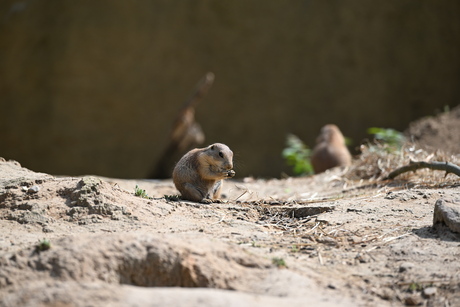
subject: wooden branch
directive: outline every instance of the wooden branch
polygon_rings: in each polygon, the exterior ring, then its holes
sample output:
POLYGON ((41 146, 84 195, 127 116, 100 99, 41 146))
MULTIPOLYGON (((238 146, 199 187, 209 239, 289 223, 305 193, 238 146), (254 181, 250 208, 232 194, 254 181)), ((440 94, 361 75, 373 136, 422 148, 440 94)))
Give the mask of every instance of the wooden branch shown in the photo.
POLYGON ((208 72, 197 84, 191 96, 187 99, 178 113, 172 127, 168 145, 162 155, 157 162, 155 168, 147 177, 153 179, 163 179, 170 178, 174 164, 179 159, 188 151, 204 143, 205 135, 200 126, 195 119, 195 109, 199 102, 204 98, 211 87, 215 77, 212 72, 208 72))
POLYGON ((434 170, 438 170, 445 171, 447 176, 450 172, 460 177, 460 167, 456 165, 449 162, 438 162, 410 161, 409 165, 404 166, 397 169, 391 172, 385 179, 393 179, 397 176, 403 173, 411 171, 415 171, 418 169, 428 168, 434 170))
POLYGON ((197 84, 193 93, 189 99, 185 101, 184 105, 179 112, 173 124, 170 136, 170 143, 169 147, 173 150, 177 150, 182 152, 194 146, 204 142, 204 134, 201 130, 201 128, 195 120, 195 109, 199 102, 204 98, 214 82, 215 77, 212 72, 208 72, 197 84))
POLYGON ((211 87, 214 81, 215 77, 214 73, 210 72, 208 72, 197 84, 193 93, 189 99, 184 103, 183 108, 184 109, 186 109, 190 107, 196 107, 196 106, 200 100, 204 98, 211 87))

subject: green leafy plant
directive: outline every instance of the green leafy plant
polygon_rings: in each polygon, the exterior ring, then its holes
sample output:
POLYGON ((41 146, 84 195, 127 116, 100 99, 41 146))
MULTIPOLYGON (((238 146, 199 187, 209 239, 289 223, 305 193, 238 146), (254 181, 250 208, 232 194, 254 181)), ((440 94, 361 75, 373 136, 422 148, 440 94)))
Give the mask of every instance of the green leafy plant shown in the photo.
POLYGON ((275 257, 273 258, 272 259, 272 263, 279 268, 287 267, 284 259, 283 258, 275 257))
POLYGON ((419 291, 423 290, 423 286, 420 284, 416 282, 412 282, 408 287, 408 291, 415 292, 415 291, 419 291))
POLYGON ((299 252, 299 250, 298 246, 294 244, 291 248, 291 252, 295 253, 298 252, 299 252))
POLYGON ((369 134, 373 135, 376 141, 381 143, 388 152, 396 151, 400 150, 405 141, 404 134, 396 130, 389 128, 384 128, 372 127, 367 130, 369 134))
POLYGON ((170 201, 179 201, 181 199, 179 195, 164 195, 165 200, 170 201))
POLYGON ((288 134, 286 140, 286 148, 283 149, 282 154, 284 158, 287 165, 292 166, 293 171, 295 175, 304 175, 313 173, 313 169, 310 161, 311 151, 297 136, 292 134, 288 134))
POLYGON ((39 252, 47 250, 51 248, 51 244, 49 240, 45 239, 41 240, 39 240, 38 244, 36 246, 36 251, 39 252))
POLYGON ((135 188, 135 196, 148 199, 151 198, 147 195, 146 191, 138 187, 138 185, 136 185, 135 188))

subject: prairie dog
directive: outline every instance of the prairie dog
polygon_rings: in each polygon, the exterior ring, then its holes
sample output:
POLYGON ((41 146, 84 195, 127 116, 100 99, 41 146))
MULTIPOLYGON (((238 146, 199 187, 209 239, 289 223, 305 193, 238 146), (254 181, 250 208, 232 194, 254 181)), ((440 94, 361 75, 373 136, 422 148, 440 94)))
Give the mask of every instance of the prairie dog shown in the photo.
POLYGON ((351 155, 345 144, 345 140, 341 132, 337 126, 332 124, 328 124, 322 128, 319 136, 316 141, 316 145, 313 150, 311 157, 311 163, 315 172, 316 173, 320 173, 337 166, 347 166, 351 164, 351 155))
POLYGON ((205 148, 199 148, 191 150, 182 157, 176 165, 173 171, 173 182, 181 194, 183 199, 199 202, 207 203, 211 203, 213 199, 219 198, 222 185, 222 179, 234 177, 235 173, 232 169, 233 167, 233 153, 227 145, 219 143, 215 143, 205 148))

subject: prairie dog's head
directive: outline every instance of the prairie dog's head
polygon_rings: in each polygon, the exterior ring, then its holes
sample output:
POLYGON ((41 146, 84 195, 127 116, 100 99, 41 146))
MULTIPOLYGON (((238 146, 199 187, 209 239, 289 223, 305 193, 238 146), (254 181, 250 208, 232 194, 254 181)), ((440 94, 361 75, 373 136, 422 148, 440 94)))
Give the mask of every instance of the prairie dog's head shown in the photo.
POLYGON ((207 157, 206 159, 208 163, 217 167, 222 170, 231 170, 233 167, 233 153, 227 145, 220 143, 216 143, 206 147, 205 152, 207 157))
POLYGON ((315 142, 320 143, 325 142, 329 144, 341 145, 345 145, 345 140, 340 130, 336 125, 332 124, 329 124, 322 127, 320 134, 315 142))

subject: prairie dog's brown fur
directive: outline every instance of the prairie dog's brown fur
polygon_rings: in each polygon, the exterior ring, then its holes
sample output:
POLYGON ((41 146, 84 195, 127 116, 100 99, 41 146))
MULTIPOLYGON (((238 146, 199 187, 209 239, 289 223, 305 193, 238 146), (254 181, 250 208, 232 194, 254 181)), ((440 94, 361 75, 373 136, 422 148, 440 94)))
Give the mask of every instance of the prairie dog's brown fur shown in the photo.
POLYGON ((176 165, 173 171, 173 182, 181 194, 183 199, 199 202, 211 203, 213 199, 219 198, 222 185, 222 179, 234 177, 235 173, 232 169, 233 167, 233 153, 227 145, 219 143, 215 143, 205 148, 199 148, 191 150, 182 157, 176 165))
POLYGON ((314 169, 315 173, 320 173, 337 166, 346 166, 351 164, 351 155, 346 146, 344 137, 338 127, 332 124, 328 124, 322 128, 319 136, 316 141, 316 145, 313 150, 311 157, 311 162, 314 169))

